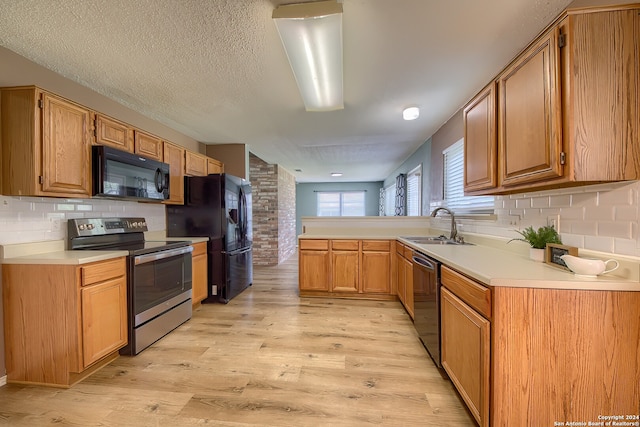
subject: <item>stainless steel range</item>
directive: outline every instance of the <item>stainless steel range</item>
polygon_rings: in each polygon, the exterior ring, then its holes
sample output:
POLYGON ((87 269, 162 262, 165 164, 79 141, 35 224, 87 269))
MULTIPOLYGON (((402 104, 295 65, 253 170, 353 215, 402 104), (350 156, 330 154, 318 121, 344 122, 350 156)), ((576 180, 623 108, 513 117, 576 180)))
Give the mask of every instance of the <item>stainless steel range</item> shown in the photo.
POLYGON ((144 218, 84 218, 68 220, 68 249, 73 250, 124 250, 129 251, 127 275, 128 325, 128 345, 121 350, 121 354, 133 355, 137 354, 190 318, 192 314, 192 260, 191 253, 193 249, 187 241, 145 241, 144 234, 148 229, 144 218))

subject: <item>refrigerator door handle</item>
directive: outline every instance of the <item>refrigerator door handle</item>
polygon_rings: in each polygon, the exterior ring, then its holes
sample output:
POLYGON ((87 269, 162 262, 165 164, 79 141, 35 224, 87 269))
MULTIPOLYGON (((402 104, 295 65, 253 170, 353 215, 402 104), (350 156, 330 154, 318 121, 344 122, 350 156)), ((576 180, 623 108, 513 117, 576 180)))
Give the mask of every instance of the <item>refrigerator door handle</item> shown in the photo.
POLYGON ((222 254, 227 254, 232 256, 234 255, 238 255, 250 252, 252 250, 252 246, 247 248, 236 251, 221 251, 222 254))

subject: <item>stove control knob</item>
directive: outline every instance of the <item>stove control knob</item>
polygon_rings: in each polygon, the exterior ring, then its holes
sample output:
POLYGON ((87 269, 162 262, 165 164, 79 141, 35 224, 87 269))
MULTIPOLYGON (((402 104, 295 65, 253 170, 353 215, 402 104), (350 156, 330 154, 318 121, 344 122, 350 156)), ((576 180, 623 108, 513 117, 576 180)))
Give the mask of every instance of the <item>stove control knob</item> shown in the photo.
POLYGON ((85 224, 79 224, 78 227, 78 229, 82 231, 83 230, 85 230, 86 226, 85 224))
POLYGON ((137 228, 139 227, 139 223, 137 222, 133 222, 132 224, 133 228, 137 228))
POLYGON ((94 228, 94 224, 87 224, 87 226, 86 226, 88 230, 93 230, 94 228))
POLYGON ((139 224, 142 226, 146 226, 146 222, 144 221, 139 224))

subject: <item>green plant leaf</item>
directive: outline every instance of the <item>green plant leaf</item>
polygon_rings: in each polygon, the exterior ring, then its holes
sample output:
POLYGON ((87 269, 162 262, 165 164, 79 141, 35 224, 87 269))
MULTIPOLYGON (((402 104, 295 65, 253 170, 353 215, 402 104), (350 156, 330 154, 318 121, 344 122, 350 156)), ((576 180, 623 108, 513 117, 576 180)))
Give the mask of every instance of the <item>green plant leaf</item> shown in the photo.
POLYGON ((515 240, 527 242, 532 248, 543 249, 545 248, 547 243, 562 244, 561 238, 555 229, 551 226, 544 226, 535 231, 531 225, 522 230, 514 230, 523 237, 520 238, 511 239, 508 243, 515 240))

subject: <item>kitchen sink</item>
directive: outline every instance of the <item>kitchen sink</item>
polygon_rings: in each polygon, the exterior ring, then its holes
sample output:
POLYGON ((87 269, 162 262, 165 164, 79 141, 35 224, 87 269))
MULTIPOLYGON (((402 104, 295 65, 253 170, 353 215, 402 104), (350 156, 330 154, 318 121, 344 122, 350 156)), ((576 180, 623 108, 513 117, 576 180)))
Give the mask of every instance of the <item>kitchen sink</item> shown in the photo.
POLYGON ((472 244, 462 241, 458 241, 450 239, 442 235, 438 236, 418 236, 412 237, 400 236, 404 239, 416 244, 431 244, 454 245, 470 245, 472 244))

